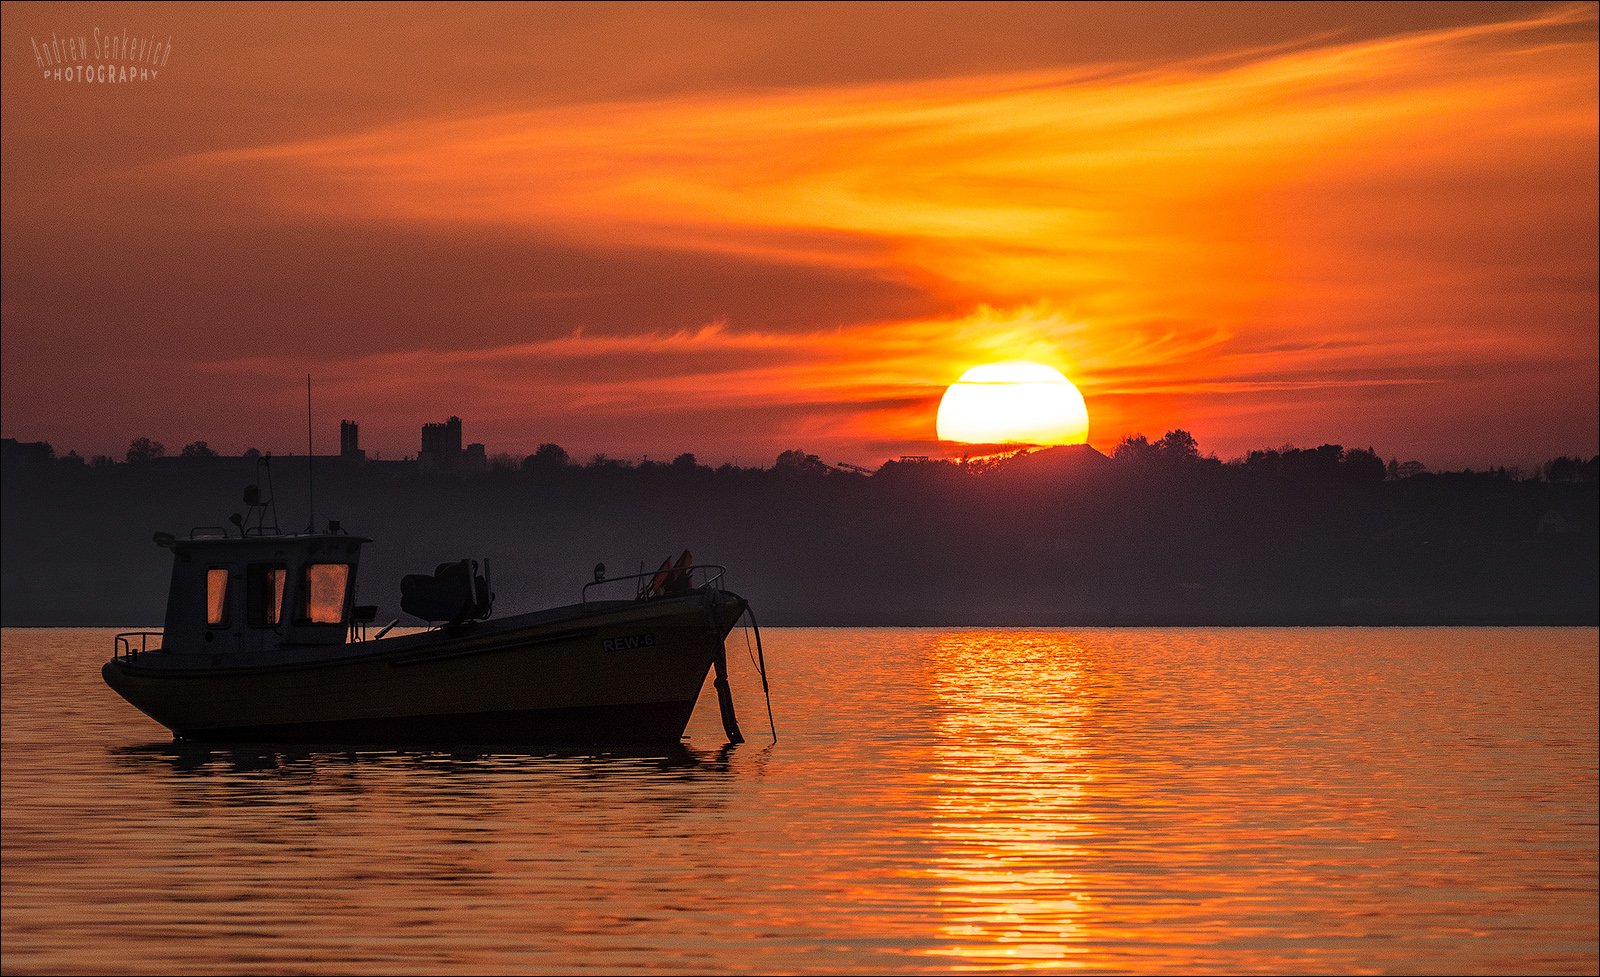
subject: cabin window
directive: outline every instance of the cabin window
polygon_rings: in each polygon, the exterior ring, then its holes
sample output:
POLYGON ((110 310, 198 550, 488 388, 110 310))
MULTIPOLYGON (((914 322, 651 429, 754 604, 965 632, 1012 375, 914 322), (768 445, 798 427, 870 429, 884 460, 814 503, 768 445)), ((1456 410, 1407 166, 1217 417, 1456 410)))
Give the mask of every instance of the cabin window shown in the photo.
POLYGON ((350 566, 342 563, 312 563, 305 567, 305 619, 312 624, 339 624, 343 623, 350 566))
POLYGON ((226 627, 229 622, 227 595, 229 572, 227 567, 210 567, 207 571, 207 625, 214 627, 226 627))
POLYGON ((254 626, 276 626, 281 620, 287 572, 286 567, 280 564, 250 564, 247 569, 247 613, 250 624, 254 626))

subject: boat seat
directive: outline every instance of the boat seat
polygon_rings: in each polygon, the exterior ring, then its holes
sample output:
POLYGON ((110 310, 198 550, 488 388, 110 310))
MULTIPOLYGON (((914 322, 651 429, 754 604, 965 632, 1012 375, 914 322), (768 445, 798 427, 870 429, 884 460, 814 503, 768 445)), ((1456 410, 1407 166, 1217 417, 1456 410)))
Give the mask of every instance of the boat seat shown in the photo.
POLYGON ((401 579, 401 608, 405 612, 426 621, 456 623, 488 616, 492 602, 484 576, 475 573, 476 563, 470 559, 438 565, 434 574, 409 574, 401 579))

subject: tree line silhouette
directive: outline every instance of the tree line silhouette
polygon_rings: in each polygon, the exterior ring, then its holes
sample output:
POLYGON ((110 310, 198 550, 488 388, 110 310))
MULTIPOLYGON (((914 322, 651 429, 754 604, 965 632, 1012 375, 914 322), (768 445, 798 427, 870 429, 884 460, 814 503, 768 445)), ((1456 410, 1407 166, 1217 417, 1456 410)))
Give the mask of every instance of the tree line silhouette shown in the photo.
POLYGON ((150 533, 226 524, 245 486, 269 471, 285 530, 338 519, 353 533, 373 538, 361 570, 360 600, 397 617, 400 576, 466 556, 492 559, 501 614, 573 601, 596 561, 632 570, 690 548, 701 561, 729 564, 728 585, 756 602, 764 623, 859 625, 1595 624, 1600 619, 1597 532, 1600 459, 1556 458, 1537 469, 1436 472, 1365 449, 1332 444, 1257 450, 1227 462, 1205 454, 1191 433, 1174 429, 1158 439, 1127 437, 1107 456, 1086 445, 988 452, 961 459, 900 459, 871 470, 826 461, 799 448, 782 452, 768 467, 706 466, 687 452, 663 462, 593 457, 578 463, 560 445, 546 444, 519 460, 499 455, 479 474, 430 473, 408 463, 313 458, 317 513, 306 512, 306 457, 220 456, 198 441, 171 455, 149 438, 134 440, 124 461, 90 461, 7 439, 3 467, 3 620, 9 624, 152 624, 161 619, 170 554, 151 545, 150 533))
MULTIPOLYGON (((1301 480, 1355 483, 1406 478, 1430 472, 1418 461, 1385 460, 1372 449, 1349 448, 1331 443, 1304 449, 1291 445, 1250 451, 1240 458, 1225 463, 1213 455, 1202 457, 1197 439, 1184 429, 1173 429, 1152 443, 1143 433, 1124 437, 1109 457, 1115 464, 1146 471, 1163 466, 1224 466, 1250 474, 1301 480)), ((843 462, 831 465, 799 448, 782 451, 771 466, 772 471, 861 476, 895 472, 894 466, 909 464, 955 468, 966 474, 981 475, 999 470, 1006 461, 1039 451, 1033 446, 994 446, 1000 450, 979 456, 956 459, 903 458, 875 470, 843 462)), ((547 474, 573 467, 605 471, 637 470, 646 472, 666 466, 680 472, 702 468, 693 453, 681 453, 669 463, 626 460, 595 453, 587 463, 576 462, 560 444, 544 443, 521 460, 504 453, 493 456, 486 470, 500 473, 521 471, 547 474)), ((1549 460, 1530 473, 1515 468, 1493 467, 1482 472, 1465 469, 1456 475, 1569 482, 1595 479, 1600 456, 1585 459, 1563 456, 1549 460)), ((74 450, 61 457, 45 442, 22 444, 6 438, 5 464, 27 466, 50 462, 105 468, 117 463, 110 455, 87 461, 74 450)), ((162 443, 142 436, 131 441, 122 463, 142 464, 170 457, 162 443)), ((216 459, 222 457, 202 439, 184 445, 177 457, 185 459, 216 459)), ((247 448, 239 457, 252 461, 264 455, 258 448, 247 448)), ((715 470, 725 475, 739 468, 729 462, 715 470)), ((386 464, 411 465, 411 459, 386 464)))

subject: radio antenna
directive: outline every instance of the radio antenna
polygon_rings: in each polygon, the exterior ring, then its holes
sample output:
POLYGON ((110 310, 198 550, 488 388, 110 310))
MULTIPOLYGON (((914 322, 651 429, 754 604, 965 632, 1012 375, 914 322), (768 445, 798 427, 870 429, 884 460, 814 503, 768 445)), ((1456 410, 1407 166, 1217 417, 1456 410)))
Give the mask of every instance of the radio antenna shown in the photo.
POLYGON ((315 533, 315 522, 313 462, 312 417, 311 382, 311 373, 307 374, 307 429, 308 451, 307 460, 309 521, 307 533, 315 533))

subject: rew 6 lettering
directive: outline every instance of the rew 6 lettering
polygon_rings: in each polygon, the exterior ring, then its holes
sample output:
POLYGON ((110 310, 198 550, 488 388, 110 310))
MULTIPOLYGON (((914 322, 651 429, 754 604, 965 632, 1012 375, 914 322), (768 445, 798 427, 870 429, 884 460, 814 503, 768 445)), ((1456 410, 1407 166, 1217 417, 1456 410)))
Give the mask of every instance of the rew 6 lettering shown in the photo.
POLYGON ((602 639, 602 649, 607 652, 621 651, 653 646, 657 642, 654 632, 615 638, 602 639))

